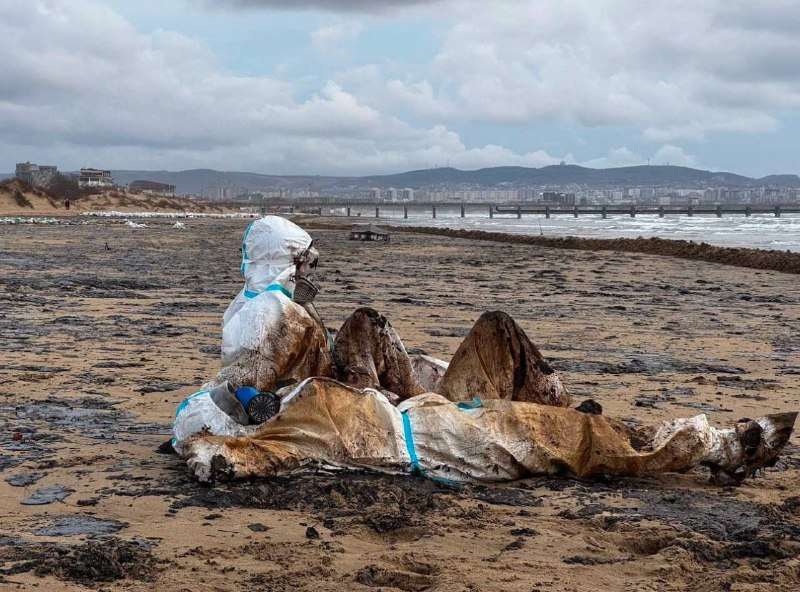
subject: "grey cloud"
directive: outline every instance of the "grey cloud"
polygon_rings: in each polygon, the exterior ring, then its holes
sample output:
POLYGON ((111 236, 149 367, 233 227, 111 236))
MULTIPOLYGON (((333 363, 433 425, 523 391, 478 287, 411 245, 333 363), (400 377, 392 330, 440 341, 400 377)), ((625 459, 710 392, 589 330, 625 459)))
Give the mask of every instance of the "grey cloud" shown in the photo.
POLYGON ((212 0, 201 0, 204 4, 217 8, 221 6, 236 9, 257 9, 261 8, 287 10, 321 10, 333 12, 359 12, 378 13, 390 10, 396 10, 420 6, 436 4, 443 0, 212 0))
POLYGON ((51 0, 46 10, 30 11, 29 0, 6 0, 0 6, 0 55, 10 66, 5 79, 14 83, 0 86, 0 159, 4 169, 21 158, 54 163, 68 169, 88 164, 109 167, 175 168, 203 166, 291 173, 373 173, 425 167, 432 162, 450 161, 456 166, 476 168, 498 163, 529 165, 548 164, 558 159, 544 152, 517 153, 501 146, 466 147, 457 134, 442 125, 414 126, 385 111, 368 104, 353 93, 332 82, 322 84, 311 96, 300 99, 292 83, 267 76, 244 76, 226 71, 204 44, 175 32, 142 33, 95 0, 51 0), (34 47, 19 40, 36 30, 38 42, 34 47), (75 72, 90 70, 95 80, 89 84, 75 72))
POLYGON ((741 31, 747 31, 751 33, 766 33, 772 35, 780 34, 795 37, 800 29, 800 5, 794 0, 762 0, 755 2, 748 0, 731 0, 720 6, 719 11, 714 19, 714 24, 721 27, 729 27, 741 31))
MULTIPOLYGON (((469 147, 445 123, 469 121, 498 126, 564 121, 583 126, 620 126, 641 130, 642 138, 659 144, 700 139, 717 132, 763 132, 776 129, 778 111, 800 109, 800 72, 796 59, 800 43, 767 18, 747 26, 749 8, 735 0, 713 0, 642 9, 639 1, 538 0, 534 2, 451 2, 447 17, 453 22, 431 64, 371 64, 334 77, 339 84, 321 82, 309 98, 295 89, 292 81, 269 76, 244 76, 226 71, 206 45, 181 34, 162 31, 144 35, 97 0, 49 0, 40 4, 48 10, 30 10, 30 0, 0 0, 0 55, 7 66, 0 95, 0 156, 12 146, 63 147, 60 154, 109 152, 109 159, 166 160, 163 166, 194 165, 300 172, 379 172, 449 161, 455 166, 476 167, 500 163, 539 166, 568 157, 542 151, 516 152, 501 146, 469 147), (89 85, 73 73, 88 69, 99 83, 89 85), (36 45, 26 40, 36 30, 36 45), (725 9, 733 3, 739 12, 725 9)), ((362 11, 386 8, 421 7, 429 1, 308 0, 300 3, 274 0, 221 0, 212 4, 231 10, 257 6, 362 11)), ((621 150, 602 158, 607 162, 639 157, 621 150)), ((797 13, 787 2, 765 2, 783 6, 787 22, 797 13)), ((691 158, 673 150, 670 161, 691 158)), ((211 0, 185 0, 194 5, 211 0)))
MULTIPOLYGON (((575 122, 583 126, 630 126, 640 129, 647 140, 670 143, 679 139, 700 140, 713 132, 770 132, 777 128, 776 112, 800 107, 800 41, 781 20, 798 22, 800 3, 777 0, 753 3, 736 0, 709 0, 701 2, 650 3, 645 9, 639 0, 585 2, 580 0, 542 0, 534 2, 472 3, 467 10, 454 7, 456 24, 451 28, 430 67, 417 77, 406 76, 383 85, 391 99, 430 119, 449 112, 449 120, 478 120, 510 125, 552 120, 575 122)), ((374 92, 375 83, 358 92, 374 92)))

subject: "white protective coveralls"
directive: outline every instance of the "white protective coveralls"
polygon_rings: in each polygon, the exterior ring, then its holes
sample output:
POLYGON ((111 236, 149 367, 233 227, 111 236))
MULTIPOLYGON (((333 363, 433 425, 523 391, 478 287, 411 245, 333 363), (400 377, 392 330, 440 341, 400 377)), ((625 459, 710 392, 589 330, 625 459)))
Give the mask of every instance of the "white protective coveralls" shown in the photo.
POLYGON ((633 445, 630 430, 615 420, 560 407, 499 399, 455 403, 433 392, 412 397, 394 407, 383 394, 373 389, 356 390, 332 379, 314 378, 304 381, 282 400, 281 412, 244 437, 199 436, 188 442, 183 455, 199 480, 262 477, 284 474, 311 466, 365 468, 386 472, 417 472, 435 479, 450 481, 510 481, 531 475, 566 473, 582 477, 600 474, 633 476, 670 471, 684 471, 701 464, 729 474, 742 471, 745 476, 775 460, 791 434, 797 413, 776 414, 721 430, 710 425, 705 415, 665 422, 649 437, 647 446, 638 450, 633 445))

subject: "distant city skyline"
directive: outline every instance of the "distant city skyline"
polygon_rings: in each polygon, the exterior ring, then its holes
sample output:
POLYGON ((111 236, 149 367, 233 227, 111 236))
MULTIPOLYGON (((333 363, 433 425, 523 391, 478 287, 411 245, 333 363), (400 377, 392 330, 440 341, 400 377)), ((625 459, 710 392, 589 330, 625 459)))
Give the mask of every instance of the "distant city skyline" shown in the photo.
POLYGON ((175 0, 158 3, 133 3, 122 0, 7 0, 0 5, 0 56, 5 66, 0 92, 0 173, 11 173, 17 162, 32 161, 73 171, 81 168, 175 170, 203 168, 271 174, 376 175, 447 165, 467 170, 504 165, 538 167, 564 162, 598 168, 644 164, 670 164, 756 176, 800 172, 800 154, 796 139, 800 130, 800 5, 784 1, 709 0, 698 4, 675 0, 648 6, 633 0, 454 1, 276 0, 175 0))

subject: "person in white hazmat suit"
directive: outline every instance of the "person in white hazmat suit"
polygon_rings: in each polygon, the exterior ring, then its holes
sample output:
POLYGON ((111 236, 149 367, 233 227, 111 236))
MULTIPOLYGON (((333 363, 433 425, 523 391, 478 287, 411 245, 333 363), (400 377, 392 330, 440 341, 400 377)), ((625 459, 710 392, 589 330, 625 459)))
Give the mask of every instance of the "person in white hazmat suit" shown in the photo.
POLYGON ((502 312, 487 313, 480 318, 450 365, 428 356, 409 356, 399 336, 386 318, 369 308, 359 308, 347 319, 333 340, 312 304, 316 289, 311 278, 319 256, 309 234, 289 220, 276 216, 267 216, 251 223, 243 234, 241 271, 246 282, 223 316, 222 368, 214 379, 180 405, 175 423, 173 445, 180 454, 185 439, 201 431, 219 435, 242 434, 244 425, 261 423, 279 409, 279 395, 308 376, 336 378, 354 387, 379 389, 393 403, 427 391, 439 391, 458 401, 469 390, 478 390, 485 396, 566 406, 570 398, 559 378, 517 324, 502 312))
POLYGON ((308 233, 291 222, 274 215, 253 222, 244 233, 241 268, 246 284, 224 314, 222 353, 223 367, 213 381, 181 404, 175 417, 173 446, 200 480, 277 475, 315 465, 368 468, 392 472, 409 471, 448 481, 504 481, 539 473, 635 475, 708 466, 716 479, 737 481, 774 462, 792 432, 796 412, 743 421, 728 429, 713 428, 704 415, 668 422, 655 428, 633 431, 620 422, 598 415, 598 405, 567 409, 570 399, 567 389, 521 328, 502 311, 481 315, 449 364, 424 356, 410 357, 388 320, 368 307, 355 311, 332 341, 312 303, 317 289, 310 278, 319 256, 308 233), (266 414, 256 403, 268 394, 273 405, 266 414))

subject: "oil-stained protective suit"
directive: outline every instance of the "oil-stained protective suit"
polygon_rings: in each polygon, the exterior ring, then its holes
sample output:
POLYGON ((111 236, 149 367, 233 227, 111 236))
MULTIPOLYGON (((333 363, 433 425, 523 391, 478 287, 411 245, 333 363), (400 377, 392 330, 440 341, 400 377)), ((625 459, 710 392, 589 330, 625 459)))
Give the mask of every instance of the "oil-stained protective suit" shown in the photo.
POLYGON ((413 397, 396 406, 375 389, 357 390, 330 379, 314 378, 304 381, 283 400, 281 412, 245 437, 200 436, 188 442, 185 458, 199 480, 277 476, 309 466, 357 467, 387 472, 417 472, 432 478, 450 481, 509 481, 535 474, 569 474, 586 477, 599 474, 629 476, 684 470, 703 464, 718 472, 745 476, 774 461, 789 438, 797 413, 771 415, 727 429, 712 428, 704 414, 662 423, 642 450, 634 448, 630 430, 615 420, 561 407, 499 399, 476 399, 456 404, 433 392, 413 397))

